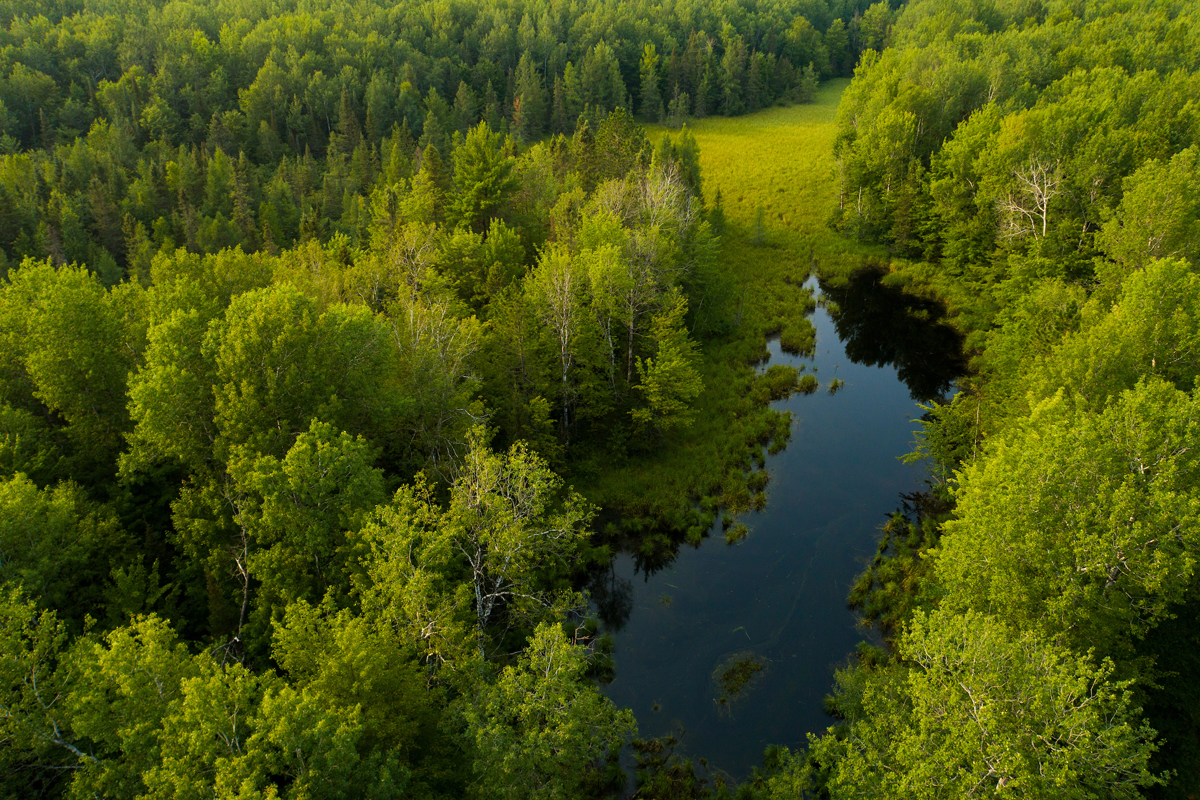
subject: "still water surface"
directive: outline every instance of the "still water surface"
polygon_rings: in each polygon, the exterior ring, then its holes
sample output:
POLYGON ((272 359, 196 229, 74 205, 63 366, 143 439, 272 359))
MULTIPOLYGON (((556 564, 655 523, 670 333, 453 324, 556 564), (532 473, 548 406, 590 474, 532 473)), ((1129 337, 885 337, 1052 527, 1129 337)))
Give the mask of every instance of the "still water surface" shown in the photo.
POLYGON ((794 414, 793 440, 781 454, 766 457, 771 476, 766 509, 739 517, 751 529, 747 540, 726 546, 718 524, 699 549, 684 545, 672 564, 653 574, 642 573, 631 553, 618 554, 608 582, 632 609, 626 619, 613 620, 608 628, 616 640, 615 679, 604 691, 617 705, 633 709, 643 737, 683 732, 681 754, 707 758, 711 767, 744 779, 769 743, 797 746, 833 722, 822 710, 822 698, 830 691, 834 669, 845 664, 857 643, 867 636, 845 604, 851 584, 873 554, 885 516, 899 506, 899 494, 923 489, 921 467, 903 465, 897 457, 909 451, 921 412, 917 402, 946 393, 960 368, 960 339, 938 322, 938 308, 879 284, 878 275, 863 273, 842 288, 820 287, 840 308, 833 317, 822 307, 811 316, 817 332, 815 357, 801 358, 781 353, 778 342, 769 343, 770 361, 814 369, 822 387, 813 395, 797 395, 776 404, 794 414), (767 664, 732 705, 721 706, 717 677, 731 662, 751 654, 767 664), (825 389, 835 376, 846 384, 832 396, 825 389))

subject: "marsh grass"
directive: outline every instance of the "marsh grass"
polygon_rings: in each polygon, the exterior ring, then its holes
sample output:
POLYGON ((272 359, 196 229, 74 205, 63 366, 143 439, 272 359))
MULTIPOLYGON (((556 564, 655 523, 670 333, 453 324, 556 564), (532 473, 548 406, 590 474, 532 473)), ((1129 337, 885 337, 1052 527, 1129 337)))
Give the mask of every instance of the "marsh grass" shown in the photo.
POLYGON ((815 350, 815 330, 807 319, 789 321, 780 333, 780 347, 783 352, 799 356, 812 356, 815 350))
POLYGON ((751 652, 743 652, 732 655, 724 659, 718 664, 713 673, 713 681, 716 690, 714 700, 719 712, 728 713, 735 701, 744 696, 754 679, 767 669, 768 663, 765 659, 751 652))
MULTIPOLYGON (((705 200, 710 207, 720 191, 724 230, 720 258, 731 289, 726 311, 730 329, 725 335, 702 340, 704 393, 698 398, 693 426, 664 438, 655 448, 626 461, 599 456, 578 466, 571 478, 577 489, 607 510, 605 531, 612 536, 627 535, 639 539, 639 550, 667 551, 669 541, 699 544, 721 512, 734 515, 765 504, 763 488, 748 486, 748 472, 762 462, 764 452, 779 453, 791 438, 791 415, 771 408, 770 401, 792 377, 777 371, 757 375, 753 365, 767 358, 766 341, 777 334, 799 353, 812 346, 812 326, 805 317, 816 305, 811 292, 802 285, 814 269, 848 275, 880 254, 832 233, 825 225, 837 203, 833 154, 837 102, 848 81, 838 80, 822 85, 813 104, 774 108, 738 118, 707 118, 688 125, 699 142, 705 200), (762 246, 754 246, 758 224, 762 220, 762 246)), ((803 388, 812 375, 805 375, 788 392, 803 388)), ((652 128, 647 133, 655 141, 665 130, 652 128)))
POLYGON ((786 399, 795 389, 799 380, 799 372, 794 366, 777 364, 769 367, 759 380, 756 388, 771 401, 786 399))
POLYGON ((752 656, 737 661, 723 672, 720 679, 720 683, 727 696, 735 696, 740 694, 750 680, 758 673, 765 669, 765 665, 752 656))

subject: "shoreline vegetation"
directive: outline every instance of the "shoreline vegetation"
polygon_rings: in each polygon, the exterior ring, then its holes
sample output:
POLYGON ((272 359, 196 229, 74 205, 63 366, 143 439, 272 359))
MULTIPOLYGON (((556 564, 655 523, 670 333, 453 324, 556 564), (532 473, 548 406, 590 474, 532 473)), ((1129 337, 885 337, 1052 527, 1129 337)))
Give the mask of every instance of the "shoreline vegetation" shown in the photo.
MULTIPOLYGON (((817 304, 803 283, 816 271, 830 279, 847 276, 887 255, 881 247, 859 245, 828 229, 826 222, 837 206, 833 182, 810 176, 832 176, 837 104, 849 81, 836 78, 821 84, 812 103, 767 109, 746 117, 689 121, 687 129, 698 145, 706 204, 724 219, 720 258, 736 304, 737 324, 727 336, 703 343, 702 371, 705 389, 696 400, 696 421, 652 452, 575 479, 575 486, 603 508, 620 509, 620 519, 608 527, 606 536, 628 536, 648 565, 661 564, 682 540, 696 546, 718 518, 761 506, 766 485, 763 454, 777 452, 790 438, 790 415, 770 408, 769 403, 793 393, 816 391, 816 377, 787 374, 778 364, 757 377, 755 368, 766 357, 766 342, 776 336, 794 352, 811 352, 814 331, 807 317, 817 304)), ((672 130, 650 127, 647 134, 653 143, 672 130)))
POLYGON ((1197 27, 1196 8, 1183 3, 1046 5, 1036 9, 1001 3, 972 10, 930 0, 908 4, 889 33, 889 48, 863 57, 839 110, 836 230, 891 253, 883 283, 945 302, 949 322, 964 334, 971 367, 954 397, 929 402, 912 459, 929 468, 929 491, 904 496, 849 601, 888 639, 886 650, 866 647, 839 673, 827 706, 841 721, 794 754, 774 750, 766 758, 772 797, 954 797, 978 791, 1036 797, 1192 797, 1200 787, 1200 716, 1193 676, 1200 661, 1196 562, 1200 547, 1197 399, 1197 205, 1194 190, 1200 129, 1181 107, 1197 86, 1196 40, 1174 38, 1197 27))

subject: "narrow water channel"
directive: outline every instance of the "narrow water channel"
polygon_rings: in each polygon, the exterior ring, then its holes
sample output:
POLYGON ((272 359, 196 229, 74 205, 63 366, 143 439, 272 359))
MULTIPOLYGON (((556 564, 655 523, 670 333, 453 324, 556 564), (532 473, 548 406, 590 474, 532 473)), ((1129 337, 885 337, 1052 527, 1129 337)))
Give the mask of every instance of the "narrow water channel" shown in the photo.
POLYGON ((897 457, 909 451, 921 412, 917 402, 947 392, 960 367, 960 342, 954 331, 939 323, 937 308, 881 284, 877 274, 863 273, 843 287, 820 287, 838 307, 833 316, 821 307, 811 317, 817 332, 815 357, 801 358, 781 353, 777 341, 769 344, 770 362, 802 365, 819 378, 822 388, 812 395, 797 395, 777 404, 794 415, 793 440, 781 454, 766 457, 771 476, 766 509, 740 516, 751 532, 739 545, 727 546, 718 524, 700 548, 683 547, 671 565, 651 575, 640 572, 632 555, 623 552, 616 557, 608 582, 629 612, 608 625, 616 643, 614 681, 603 690, 619 706, 633 708, 643 737, 683 732, 680 754, 707 758, 711 767, 744 779, 769 744, 801 745, 809 732, 820 732, 833 721, 823 713, 822 700, 831 688, 833 674, 866 635, 845 603, 850 586, 874 551, 884 517, 899 506, 899 494, 922 489, 922 469, 902 464, 897 457), (719 675, 733 663, 749 655, 765 665, 736 700, 723 703, 719 675), (825 391, 834 377, 845 382, 835 395, 825 391))

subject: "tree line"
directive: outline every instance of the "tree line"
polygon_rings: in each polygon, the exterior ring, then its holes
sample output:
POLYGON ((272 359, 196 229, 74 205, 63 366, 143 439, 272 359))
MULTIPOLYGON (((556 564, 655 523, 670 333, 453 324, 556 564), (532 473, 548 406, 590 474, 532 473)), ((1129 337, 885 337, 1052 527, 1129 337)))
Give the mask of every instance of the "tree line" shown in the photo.
POLYGON ((747 112, 780 101, 810 99, 818 79, 849 72, 860 48, 871 45, 870 28, 858 25, 861 0, 670 5, 666 10, 641 4, 441 3, 336 7, 295 4, 62 4, 55 9, 4 3, 0 41, 0 246, 7 264, 17 265, 26 256, 87 264, 109 283, 145 272, 150 253, 182 246, 201 253, 241 244, 245 251, 283 249, 340 231, 356 239, 364 231, 372 191, 382 176, 393 182, 417 149, 433 145, 445 160, 459 137, 480 122, 523 143, 552 134, 573 135, 582 119, 594 129, 615 108, 679 127, 687 118, 747 112))

